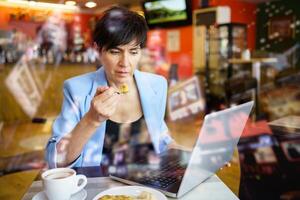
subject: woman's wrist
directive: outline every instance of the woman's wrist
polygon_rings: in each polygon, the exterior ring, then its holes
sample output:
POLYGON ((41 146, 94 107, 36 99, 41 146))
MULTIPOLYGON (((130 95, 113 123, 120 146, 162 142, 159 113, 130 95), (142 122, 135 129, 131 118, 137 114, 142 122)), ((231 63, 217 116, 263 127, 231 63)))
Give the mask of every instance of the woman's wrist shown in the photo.
POLYGON ((100 124, 104 121, 100 120, 96 120, 97 117, 93 116, 93 114, 89 112, 87 112, 83 118, 83 121, 86 126, 91 126, 92 128, 96 128, 100 126, 100 124))

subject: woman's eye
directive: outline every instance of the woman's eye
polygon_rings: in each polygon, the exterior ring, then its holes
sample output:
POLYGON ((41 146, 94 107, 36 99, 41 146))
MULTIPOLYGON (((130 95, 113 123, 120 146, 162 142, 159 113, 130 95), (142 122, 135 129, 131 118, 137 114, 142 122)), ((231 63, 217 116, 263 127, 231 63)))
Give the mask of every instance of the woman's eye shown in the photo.
POLYGON ((110 50, 110 53, 114 55, 119 53, 119 51, 117 50, 110 50))
POLYGON ((131 51, 131 54, 134 55, 138 54, 138 51, 131 51))

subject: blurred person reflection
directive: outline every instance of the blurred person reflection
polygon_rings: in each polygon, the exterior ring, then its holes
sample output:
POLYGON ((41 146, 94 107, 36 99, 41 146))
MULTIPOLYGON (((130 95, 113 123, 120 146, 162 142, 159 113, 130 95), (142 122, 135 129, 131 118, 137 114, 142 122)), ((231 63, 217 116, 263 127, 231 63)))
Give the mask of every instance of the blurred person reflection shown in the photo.
MULTIPOLYGON (((112 7, 104 13, 103 17, 98 21, 94 33, 94 38, 95 46, 98 50, 101 62, 104 65, 95 72, 82 75, 66 80, 64 84, 64 99, 61 112, 53 124, 52 135, 47 145, 46 157, 50 168, 61 166, 77 167, 84 166, 99 166, 101 161, 105 135, 113 132, 107 124, 114 122, 120 124, 132 124, 142 119, 146 122, 149 136, 156 153, 162 152, 171 147, 177 147, 176 143, 170 136, 164 119, 167 94, 167 81, 161 76, 153 74, 142 72, 136 69, 141 56, 141 50, 145 45, 148 28, 144 18, 136 13, 120 7, 112 7), (128 92, 122 94, 119 88, 125 84, 128 86, 128 92)), ((118 137, 129 137, 127 135, 118 137)))
POLYGON ((26 35, 22 32, 16 29, 13 29, 11 33, 10 39, 11 43, 8 44, 7 49, 8 52, 7 59, 9 63, 15 62, 19 59, 20 59, 25 50, 26 46, 26 42, 27 40, 26 35))
POLYGON ((58 66, 61 62, 63 58, 65 51, 66 51, 67 35, 65 24, 65 23, 61 15, 61 13, 57 12, 52 15, 49 18, 47 22, 41 29, 39 33, 39 42, 41 45, 41 50, 44 61, 45 62, 50 63, 54 62, 55 66, 58 66))
POLYGON ((96 49, 90 45, 88 45, 84 53, 84 63, 88 63, 92 64, 96 63, 99 59, 99 55, 97 51, 97 49, 96 49))
POLYGON ((3 67, 2 63, 3 65, 5 62, 5 52, 1 44, 0 45, 0 71, 3 67))

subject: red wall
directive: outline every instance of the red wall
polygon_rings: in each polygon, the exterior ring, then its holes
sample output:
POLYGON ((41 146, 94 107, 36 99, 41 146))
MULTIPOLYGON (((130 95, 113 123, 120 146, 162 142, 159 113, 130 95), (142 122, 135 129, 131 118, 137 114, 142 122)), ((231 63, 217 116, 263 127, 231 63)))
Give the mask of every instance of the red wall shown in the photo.
MULTIPOLYGON (((150 40, 148 44, 150 48, 156 45, 161 47, 156 47, 157 49, 161 49, 165 50, 166 62, 170 64, 174 63, 178 63, 178 69, 179 79, 185 79, 191 77, 193 74, 192 60, 193 36, 193 31, 192 26, 187 26, 183 27, 179 27, 173 30, 179 30, 180 34, 180 52, 167 52, 166 48, 167 42, 166 35, 168 31, 173 29, 161 29, 153 30, 149 31, 149 36, 150 40), (150 37, 154 34, 158 34, 160 37, 160 42, 155 41, 153 45, 150 37)), ((256 5, 254 4, 238 1, 240 0, 210 0, 210 6, 229 6, 231 9, 231 21, 235 23, 242 23, 247 24, 248 28, 247 37, 248 41, 248 46, 251 50, 255 49, 256 31, 256 5)), ((168 69, 162 67, 157 72, 167 77, 168 77, 168 69)), ((199 5, 201 0, 193 0, 192 3, 193 9, 199 9, 199 5)))
POLYGON ((25 19, 25 21, 16 21, 18 20, 9 21, 10 17, 10 14, 15 14, 19 12, 20 12, 21 8, 14 8, 4 7, 0 6, 0 13, 1 11, 0 20, 0 30, 5 30, 10 31, 14 29, 19 30, 20 30, 26 34, 28 36, 32 38, 34 38, 36 33, 36 28, 42 24, 41 22, 32 22, 25 19))
POLYGON ((158 64, 156 72, 168 78, 168 72, 169 68, 167 68, 166 64, 174 64, 172 63, 178 64, 178 71, 179 79, 185 79, 192 76, 192 33, 192 26, 185 26, 187 27, 182 27, 174 29, 158 29, 149 31, 148 36, 148 40, 147 47, 151 50, 155 51, 155 54, 162 54, 159 56, 157 56, 158 60, 158 64), (180 33, 180 50, 177 52, 167 52, 167 32, 172 30, 178 30, 180 33), (161 55, 163 60, 159 60, 161 55))
MULTIPOLYGON (((164 50, 166 54, 165 57, 166 57, 166 61, 170 64, 174 63, 178 64, 178 71, 179 79, 185 79, 190 77, 193 75, 192 56, 192 52, 193 44, 192 46, 193 34, 193 30, 191 25, 187 26, 169 29, 162 29, 150 30, 148 36, 150 39, 147 46, 151 48, 152 47, 157 45, 161 47, 157 47, 155 48, 160 48, 164 50), (167 52, 166 48, 167 44, 167 40, 166 35, 167 35, 167 31, 171 31, 169 30, 179 30, 180 34, 180 50, 177 52, 167 52), (154 44, 152 43, 151 38, 152 34, 156 34, 160 36, 160 42, 154 41, 154 44)), ((192 9, 194 10, 199 8, 199 5, 201 0, 192 0, 192 9)), ((157 72, 166 77, 168 77, 168 69, 164 69, 163 66, 161 70, 160 68, 157 72)))
MULTIPOLYGON (((71 24, 72 27, 75 28, 75 26, 80 26, 81 30, 82 36, 86 42, 86 44, 91 44, 92 42, 92 27, 90 26, 91 24, 91 19, 95 17, 95 15, 91 14, 87 14, 77 13, 72 15, 74 19, 71 24)), ((71 30, 71 34, 73 34, 75 32, 71 30)), ((72 36, 73 38, 73 35, 72 36)))
POLYGON ((210 0, 210 6, 229 6, 231 9, 231 21, 235 23, 243 23, 248 25, 248 30, 247 34, 248 38, 248 46, 251 50, 255 49, 256 33, 256 11, 257 7, 255 4, 251 3, 244 2, 237 0, 210 0))
MULTIPOLYGON (((22 32, 29 37, 33 39, 36 37, 36 31, 37 27, 41 26, 47 19, 51 15, 52 11, 48 10, 43 11, 39 10, 31 9, 30 8, 24 11, 24 9, 20 8, 8 7, 0 6, 1 15, 0 16, 0 30, 5 30, 10 31, 14 29, 15 29, 22 32), (10 21, 10 14, 15 14, 15 15, 21 12, 21 11, 26 14, 27 14, 24 20, 16 20, 10 21), (42 15, 43 19, 38 22, 33 22, 30 18, 30 17, 34 16, 38 17, 42 15)), ((71 25, 72 26, 73 26, 77 25, 81 27, 81 30, 83 34, 83 37, 89 42, 91 39, 91 29, 89 26, 90 22, 90 18, 96 16, 91 14, 73 13, 64 13, 64 18, 66 19, 66 23, 71 25), (80 19, 78 23, 74 20, 75 16, 79 16, 80 19)))

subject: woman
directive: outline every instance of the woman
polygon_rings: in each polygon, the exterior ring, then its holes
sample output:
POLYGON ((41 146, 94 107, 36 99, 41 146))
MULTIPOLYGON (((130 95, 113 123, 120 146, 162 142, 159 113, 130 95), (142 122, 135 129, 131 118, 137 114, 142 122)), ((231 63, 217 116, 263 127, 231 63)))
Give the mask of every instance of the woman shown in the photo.
POLYGON ((108 121, 119 123, 128 123, 135 122, 142 118, 145 120, 152 143, 157 154, 167 149, 174 142, 168 133, 168 129, 164 121, 164 115, 166 103, 167 89, 167 82, 163 77, 148 73, 140 72, 136 68, 141 57, 141 48, 145 47, 147 28, 144 18, 136 13, 120 7, 113 7, 105 12, 103 16, 96 25, 94 32, 94 36, 95 46, 97 47, 103 67, 94 72, 75 77, 65 81, 64 86, 64 101, 62 107, 62 111, 53 124, 53 135, 50 139, 47 146, 47 159, 50 168, 61 166, 99 166, 102 158, 102 152, 104 144, 105 133, 110 134, 110 131, 107 125, 108 121), (124 94, 120 94, 120 88, 125 86, 129 91, 124 94))

